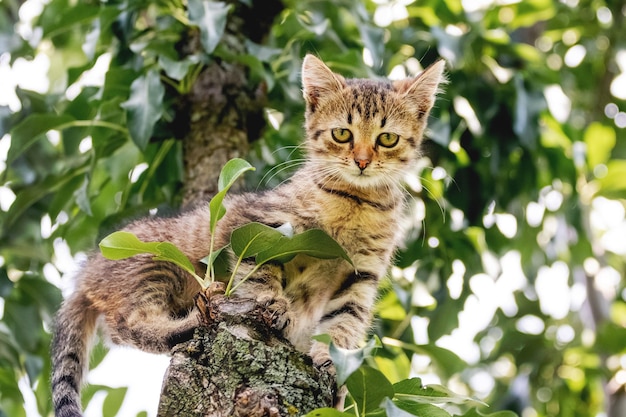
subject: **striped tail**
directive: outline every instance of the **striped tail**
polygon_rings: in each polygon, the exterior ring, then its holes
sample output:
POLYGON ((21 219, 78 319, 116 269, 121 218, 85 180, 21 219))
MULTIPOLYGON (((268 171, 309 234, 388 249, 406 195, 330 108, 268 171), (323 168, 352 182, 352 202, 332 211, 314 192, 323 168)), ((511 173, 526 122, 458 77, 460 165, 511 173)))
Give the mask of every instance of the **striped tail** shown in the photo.
POLYGON ((82 417, 80 391, 84 377, 89 364, 89 353, 91 346, 91 340, 94 334, 97 314, 90 306, 88 300, 77 294, 70 297, 63 305, 57 314, 55 332, 52 344, 52 378, 51 385, 55 417, 82 417))

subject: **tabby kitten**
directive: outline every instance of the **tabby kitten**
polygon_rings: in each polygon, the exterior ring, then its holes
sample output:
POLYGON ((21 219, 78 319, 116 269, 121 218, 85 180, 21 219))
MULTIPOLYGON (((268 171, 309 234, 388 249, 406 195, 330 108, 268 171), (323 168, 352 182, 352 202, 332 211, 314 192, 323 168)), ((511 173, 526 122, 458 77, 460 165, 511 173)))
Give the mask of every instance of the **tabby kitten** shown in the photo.
MULTIPOLYGON (((311 355, 315 363, 322 364, 329 360, 328 347, 310 338, 317 334, 329 334, 335 344, 344 348, 356 348, 368 330, 379 281, 390 265, 392 255, 400 239, 403 207, 402 176, 417 158, 428 115, 434 103, 445 63, 439 61, 416 77, 394 82, 344 78, 334 73, 315 56, 306 55, 302 70, 303 93, 306 104, 306 161, 288 182, 270 191, 233 195, 226 199, 227 214, 219 223, 215 237, 217 247, 227 245, 232 229, 250 222, 259 222, 274 227, 289 222, 297 233, 312 228, 323 229, 343 246, 357 267, 357 272, 344 260, 322 260, 300 255, 285 265, 267 265, 238 289, 235 296, 253 298, 284 314, 284 334, 298 349, 311 355)), ((59 417, 81 416, 80 389, 88 362, 91 341, 97 328, 115 344, 133 346, 149 352, 166 353, 176 344, 190 337, 199 320, 193 300, 200 287, 190 275, 170 263, 153 261, 149 255, 113 262, 95 253, 78 276, 75 290, 58 312, 52 350, 53 368, 52 385, 55 414, 59 417)), ((133 222, 126 229, 145 241, 168 241, 174 243, 194 262, 198 272, 203 270, 200 260, 206 256, 210 238, 208 206, 202 206, 173 218, 150 218, 133 222)), ((242 276, 254 266, 244 265, 241 271, 242 276)))

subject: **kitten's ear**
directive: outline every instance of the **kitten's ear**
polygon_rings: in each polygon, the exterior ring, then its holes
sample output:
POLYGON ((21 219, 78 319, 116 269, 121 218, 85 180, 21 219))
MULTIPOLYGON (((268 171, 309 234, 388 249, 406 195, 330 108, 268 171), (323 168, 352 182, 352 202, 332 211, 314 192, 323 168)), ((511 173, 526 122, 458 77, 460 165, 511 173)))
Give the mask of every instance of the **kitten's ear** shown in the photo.
POLYGON ((307 54, 304 59, 302 69, 302 76, 303 94, 304 98, 313 110, 318 103, 320 98, 326 94, 338 91, 342 89, 346 86, 345 79, 340 75, 334 73, 319 59, 313 55, 307 54))
POLYGON ((419 117, 421 117, 429 112, 434 104, 436 96, 440 91, 440 85, 446 83, 446 79, 444 75, 445 61, 439 60, 427 68, 416 77, 394 82, 393 85, 395 89, 418 104, 419 117))

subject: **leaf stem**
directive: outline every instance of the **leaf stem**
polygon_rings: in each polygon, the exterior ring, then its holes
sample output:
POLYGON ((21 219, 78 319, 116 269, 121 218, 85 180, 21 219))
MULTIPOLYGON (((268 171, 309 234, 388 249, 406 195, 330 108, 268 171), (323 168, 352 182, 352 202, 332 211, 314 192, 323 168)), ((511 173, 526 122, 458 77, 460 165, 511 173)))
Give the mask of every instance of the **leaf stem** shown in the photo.
POLYGON ((225 296, 229 296, 241 285, 255 273, 258 271, 263 264, 258 264, 235 285, 233 287, 232 284, 234 281, 235 275, 242 260, 242 258, 240 257, 236 266, 234 269, 225 292, 225 296))
MULTIPOLYGON (((204 282, 208 281, 209 283, 213 283, 215 279, 215 272, 213 262, 210 262, 210 263, 205 274, 204 282)), ((209 259, 213 259, 212 258, 214 251, 214 242, 215 230, 211 230, 211 235, 209 249, 209 259)))

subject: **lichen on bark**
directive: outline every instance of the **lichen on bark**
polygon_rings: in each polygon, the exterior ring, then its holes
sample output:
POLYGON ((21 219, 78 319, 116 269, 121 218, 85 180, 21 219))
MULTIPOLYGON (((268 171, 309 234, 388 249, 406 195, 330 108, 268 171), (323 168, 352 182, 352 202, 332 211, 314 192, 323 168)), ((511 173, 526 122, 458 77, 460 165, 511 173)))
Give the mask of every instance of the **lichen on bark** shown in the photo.
POLYGON ((199 327, 191 340, 176 346, 164 382, 158 413, 159 417, 181 416, 198 417, 223 417, 227 416, 250 417, 282 417, 303 415, 316 408, 333 406, 336 391, 334 377, 325 370, 314 366, 309 356, 298 351, 263 317, 268 313, 253 301, 219 298, 217 304, 209 299, 211 314, 210 322, 199 327))

